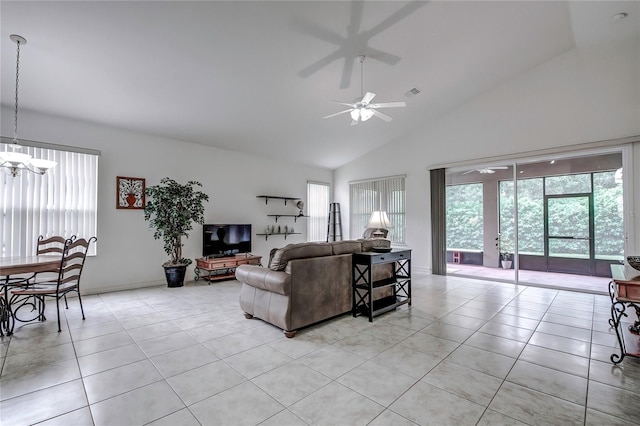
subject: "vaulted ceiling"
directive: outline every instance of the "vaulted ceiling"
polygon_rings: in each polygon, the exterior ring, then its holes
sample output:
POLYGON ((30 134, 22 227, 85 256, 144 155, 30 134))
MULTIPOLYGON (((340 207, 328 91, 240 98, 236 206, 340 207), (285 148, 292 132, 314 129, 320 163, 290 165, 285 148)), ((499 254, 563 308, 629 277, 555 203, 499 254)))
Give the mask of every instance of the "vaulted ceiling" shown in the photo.
MULTIPOLYGON (((1 96, 2 106, 13 106, 15 75, 15 47, 8 35, 18 33, 29 41, 21 50, 20 108, 33 111, 264 156, 270 156, 331 168, 338 167, 372 150, 417 131, 428 122, 503 83, 573 49, 611 46, 638 37, 638 2, 515 2, 281 1, 147 1, 64 2, 60 1, 4 1, 0 2, 1 96), (406 101, 408 107, 384 110, 394 118, 390 123, 375 118, 353 127, 347 114, 325 120, 321 117, 340 111, 342 107, 328 100, 353 101, 361 97, 361 71, 357 56, 364 55, 364 90, 377 93, 376 101, 406 101), (625 20, 611 20, 614 14, 625 10, 629 15, 625 20), (405 95, 413 87, 422 91, 416 96, 405 95)), ((2 128, 2 136, 11 136, 12 129, 2 128)))

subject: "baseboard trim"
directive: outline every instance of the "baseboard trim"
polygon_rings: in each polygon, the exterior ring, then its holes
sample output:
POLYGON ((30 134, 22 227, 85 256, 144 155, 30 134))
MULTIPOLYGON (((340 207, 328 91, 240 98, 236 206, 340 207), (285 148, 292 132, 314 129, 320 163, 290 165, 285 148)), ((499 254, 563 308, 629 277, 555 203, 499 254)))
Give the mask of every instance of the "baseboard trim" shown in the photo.
POLYGON ((429 275, 432 273, 432 269, 429 267, 413 266, 413 271, 416 273, 429 275))
POLYGON ((161 280, 156 281, 146 282, 131 283, 120 285, 106 287, 88 288, 84 286, 81 286, 83 296, 84 295, 91 295, 103 293, 107 293, 119 291, 140 289, 142 288, 159 286, 164 284, 165 286, 167 281, 161 280))

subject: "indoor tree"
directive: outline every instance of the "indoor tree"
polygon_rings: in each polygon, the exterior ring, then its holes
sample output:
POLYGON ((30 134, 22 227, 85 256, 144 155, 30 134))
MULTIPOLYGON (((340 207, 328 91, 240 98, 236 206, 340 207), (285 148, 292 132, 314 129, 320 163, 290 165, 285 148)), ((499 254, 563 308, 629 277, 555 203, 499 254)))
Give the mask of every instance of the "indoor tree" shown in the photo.
POLYGON ((167 279, 170 286, 171 286, 168 268, 181 268, 182 276, 178 286, 183 284, 185 268, 191 263, 191 259, 184 259, 182 253, 182 238, 187 236, 193 228, 193 223, 204 224, 204 202, 210 200, 208 195, 196 189, 196 187, 202 187, 201 183, 194 181, 189 181, 185 184, 180 184, 172 179, 166 177, 161 180, 159 185, 151 186, 146 189, 145 193, 148 201, 144 209, 144 217, 149 223, 149 228, 154 230, 154 239, 163 239, 165 252, 170 256, 170 260, 163 264, 167 273, 167 279))

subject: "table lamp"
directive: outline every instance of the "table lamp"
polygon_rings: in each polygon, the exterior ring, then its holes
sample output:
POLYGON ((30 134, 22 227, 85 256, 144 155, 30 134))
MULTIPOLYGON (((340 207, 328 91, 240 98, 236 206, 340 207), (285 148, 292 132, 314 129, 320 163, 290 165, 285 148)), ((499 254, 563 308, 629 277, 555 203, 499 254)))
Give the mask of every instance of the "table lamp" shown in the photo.
POLYGON ((377 230, 371 235, 375 238, 384 238, 385 234, 381 229, 387 229, 391 227, 391 223, 390 222, 386 211, 373 211, 366 228, 374 228, 377 230))

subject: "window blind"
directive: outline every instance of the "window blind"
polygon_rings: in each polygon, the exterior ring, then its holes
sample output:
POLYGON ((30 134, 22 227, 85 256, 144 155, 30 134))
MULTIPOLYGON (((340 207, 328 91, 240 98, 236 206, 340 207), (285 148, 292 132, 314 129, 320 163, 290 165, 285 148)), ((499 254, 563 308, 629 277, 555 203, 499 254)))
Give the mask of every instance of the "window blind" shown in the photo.
MULTIPOLYGON (((38 235, 48 237, 56 235, 67 237, 75 235, 79 238, 89 238, 97 235, 97 205, 98 155, 37 147, 23 146, 21 151, 34 157, 56 161, 58 164, 44 175, 35 174, 24 170, 16 177, 12 177, 0 168, 0 220, 1 256, 6 257, 35 255, 38 235)), ((9 149, 8 144, 0 143, 0 150, 5 151, 9 149)), ((92 245, 89 255, 96 255, 96 245, 92 245)))
POLYGON ((405 176, 395 176, 362 181, 350 182, 350 238, 354 239, 361 238, 372 212, 378 210, 386 211, 392 225, 387 238, 396 243, 405 243, 406 218, 405 220, 406 207, 405 197, 405 176))
POLYGON ((306 214, 309 216, 307 220, 307 241, 325 241, 327 236, 328 212, 330 199, 329 194, 330 187, 328 183, 314 182, 309 181, 307 184, 307 210, 306 214))

